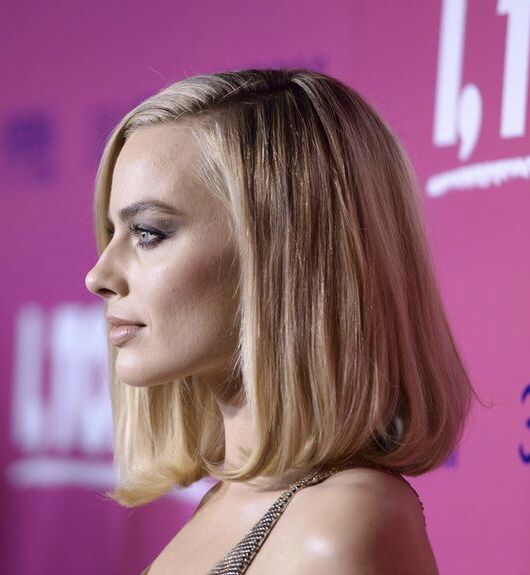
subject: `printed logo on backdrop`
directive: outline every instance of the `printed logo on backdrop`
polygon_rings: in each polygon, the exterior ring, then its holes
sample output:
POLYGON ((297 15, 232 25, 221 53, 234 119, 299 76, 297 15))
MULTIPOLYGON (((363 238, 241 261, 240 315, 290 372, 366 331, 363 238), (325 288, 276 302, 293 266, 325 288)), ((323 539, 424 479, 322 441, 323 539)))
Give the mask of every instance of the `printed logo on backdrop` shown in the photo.
MULTIPOLYGON (((104 307, 99 304, 85 305, 63 303, 48 311, 31 302, 19 310, 16 317, 11 429, 11 441, 20 457, 8 466, 6 471, 9 482, 16 487, 35 487, 58 488, 67 486, 109 489, 116 483, 112 460, 112 426, 111 403, 108 385, 106 339, 104 307)), ((197 502, 208 487, 208 480, 202 480, 187 488, 175 490, 168 495, 197 502)))
MULTIPOLYGON (((441 16, 433 133, 433 143, 435 147, 456 146, 459 162, 469 162, 479 140, 484 113, 493 114, 496 110, 484 110, 480 87, 472 83, 462 84, 462 75, 466 45, 466 0, 443 0, 441 16)), ((499 81, 499 93, 501 104, 498 128, 499 137, 506 140, 523 137, 525 133, 528 89, 530 22, 530 0, 497 0, 495 16, 506 18, 506 27, 503 74, 499 81)), ((453 190, 498 186, 511 179, 530 179, 530 156, 522 157, 509 157, 475 163, 470 163, 430 177, 426 185, 427 194, 431 197, 440 197, 453 190)))
MULTIPOLYGON (((526 443, 521 443, 519 446, 519 454, 521 461, 525 464, 530 464, 530 433, 526 433, 526 443)), ((530 384, 528 384, 523 391, 521 398, 521 402, 527 409, 527 413, 530 414, 530 384)), ((530 416, 525 420, 525 425, 528 431, 530 431, 530 416)))
POLYGON ((50 113, 37 110, 29 110, 11 115, 3 122, 1 137, 6 163, 2 170, 4 178, 8 180, 12 179, 23 180, 30 184, 46 185, 55 180, 58 172, 58 155, 56 127, 56 123, 50 113))

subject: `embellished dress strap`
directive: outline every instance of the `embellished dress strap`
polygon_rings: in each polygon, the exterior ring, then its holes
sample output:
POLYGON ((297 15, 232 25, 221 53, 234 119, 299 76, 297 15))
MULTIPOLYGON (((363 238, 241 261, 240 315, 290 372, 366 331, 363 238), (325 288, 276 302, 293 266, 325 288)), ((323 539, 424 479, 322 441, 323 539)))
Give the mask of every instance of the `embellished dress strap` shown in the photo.
POLYGON ((405 482, 415 493, 421 506, 423 517, 425 523, 424 507, 418 494, 409 482, 397 472, 377 465, 370 462, 336 465, 325 470, 315 470, 291 484, 287 490, 283 492, 265 514, 252 528, 246 536, 209 571, 207 575, 241 575, 245 572, 296 492, 308 486, 318 484, 335 473, 346 469, 367 467, 381 470, 391 474, 405 482))
POLYGON ((221 560, 209 571, 207 575, 239 575, 245 572, 255 556, 296 492, 308 486, 319 483, 334 473, 352 466, 352 464, 332 467, 326 470, 320 470, 313 471, 291 484, 288 489, 281 494, 260 520, 256 523, 245 537, 221 560))

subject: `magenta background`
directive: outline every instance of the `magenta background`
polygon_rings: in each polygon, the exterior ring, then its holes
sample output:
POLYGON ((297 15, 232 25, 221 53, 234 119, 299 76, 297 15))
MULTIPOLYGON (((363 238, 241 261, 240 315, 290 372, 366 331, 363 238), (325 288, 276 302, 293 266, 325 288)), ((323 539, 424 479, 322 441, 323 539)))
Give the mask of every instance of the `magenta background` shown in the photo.
MULTIPOLYGON (((30 301, 47 313, 63 302, 89 307, 95 300, 84 288, 84 275, 96 260, 91 217, 92 190, 98 156, 109 128, 138 101, 173 81, 194 74, 249 67, 306 66, 329 73, 347 82, 369 100, 392 127, 411 156, 422 187, 432 175, 467 164, 528 155, 528 120, 523 137, 504 139, 499 136, 500 108, 507 17, 497 14, 496 0, 468 1, 462 81, 477 84, 483 100, 483 123, 477 146, 466 162, 459 161, 456 146, 436 147, 432 142, 441 1, 288 1, 178 3, 174 2, 4 2, 0 22, 3 87, 0 97, 1 160, 0 209, 3 237, 0 260, 2 279, 0 350, 1 401, 0 408, 0 531, 2 572, 21 575, 63 573, 138 574, 159 552, 190 515, 198 498, 185 501, 174 496, 131 511, 102 499, 100 487, 87 483, 49 487, 36 476, 32 485, 19 485, 10 478, 10 466, 28 456, 13 437, 14 336, 17 313, 30 301), (51 136, 39 150, 17 152, 8 128, 13 120, 33 113, 42 118, 51 136)), ((528 337, 530 314, 529 227, 530 198, 527 179, 520 178, 495 186, 451 192, 439 198, 425 197, 425 218, 447 312, 466 365, 479 392, 494 401, 493 409, 474 408, 462 445, 445 467, 411 480, 425 504, 428 530, 442 575, 528 575, 530 571, 530 467, 519 454, 520 447, 530 453, 530 400, 521 397, 530 380, 528 337)), ((83 462, 110 462, 109 451, 89 454, 78 451, 59 455, 83 462)), ((51 448, 37 456, 57 457, 58 450, 51 448)))

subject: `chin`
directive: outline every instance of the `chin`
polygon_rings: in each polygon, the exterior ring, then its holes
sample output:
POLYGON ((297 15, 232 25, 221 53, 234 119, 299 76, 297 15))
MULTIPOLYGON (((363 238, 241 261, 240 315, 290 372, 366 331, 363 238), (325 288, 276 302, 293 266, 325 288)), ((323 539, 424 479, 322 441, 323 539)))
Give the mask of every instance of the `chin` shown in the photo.
POLYGON ((118 356, 115 367, 115 371, 116 379, 121 383, 134 387, 148 387, 162 383, 156 376, 157 375, 144 368, 146 367, 133 364, 124 364, 118 356))
POLYGON ((163 373, 158 370, 151 370, 143 363, 129 362, 124 362, 118 355, 115 366, 115 372, 117 381, 132 387, 151 387, 168 383, 181 376, 180 374, 172 375, 167 373, 163 373))
POLYGON ((161 380, 156 378, 152 379, 139 379, 138 376, 129 377, 125 376, 121 376, 116 370, 116 376, 118 381, 123 384, 133 387, 154 387, 159 385, 163 385, 170 382, 172 380, 161 380))

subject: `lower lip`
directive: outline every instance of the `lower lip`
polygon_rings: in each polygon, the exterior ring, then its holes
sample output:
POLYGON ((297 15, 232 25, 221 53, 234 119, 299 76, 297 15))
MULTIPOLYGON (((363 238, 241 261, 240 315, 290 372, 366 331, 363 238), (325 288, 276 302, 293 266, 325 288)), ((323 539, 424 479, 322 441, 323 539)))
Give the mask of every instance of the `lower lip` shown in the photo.
POLYGON ((120 326, 116 326, 111 329, 109 333, 109 337, 111 344, 116 346, 120 345, 133 338, 144 326, 134 325, 122 325, 120 326))

